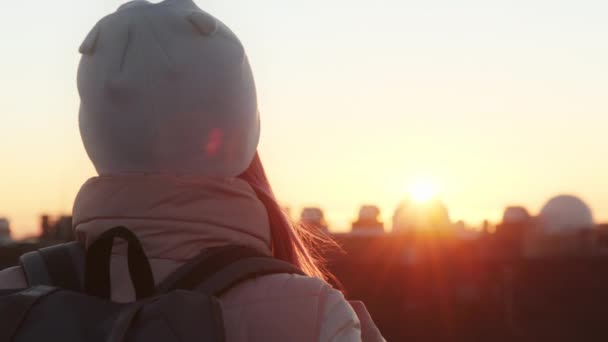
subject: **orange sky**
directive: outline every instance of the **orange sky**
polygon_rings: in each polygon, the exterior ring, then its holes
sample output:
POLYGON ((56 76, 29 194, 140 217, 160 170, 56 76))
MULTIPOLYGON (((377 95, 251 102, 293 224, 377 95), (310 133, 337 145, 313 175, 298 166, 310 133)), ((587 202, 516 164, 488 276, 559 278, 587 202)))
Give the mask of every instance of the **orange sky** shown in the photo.
MULTIPOLYGON (((279 197, 296 212, 304 205, 320 205, 326 209, 329 222, 339 229, 347 228, 362 203, 379 203, 387 222, 398 202, 417 179, 432 179, 454 218, 476 224, 484 218, 498 219, 505 205, 524 204, 535 214, 549 197, 564 192, 581 195, 592 207, 598 220, 608 220, 607 159, 608 142, 604 137, 608 121, 607 111, 608 48, 603 42, 608 31, 606 2, 584 1, 569 4, 535 0, 492 4, 479 0, 454 1, 438 0, 414 4, 401 1, 309 1, 297 4, 274 0, 260 2, 215 0, 198 3, 231 26, 246 46, 256 76, 263 122, 261 153, 279 197)), ((95 22, 123 2, 62 0, 50 2, 7 2, 0 5, 0 38, 3 42, 0 79, 0 215, 9 217, 20 234, 35 230, 40 212, 68 213, 79 185, 94 173, 80 143, 77 125, 78 98, 75 83, 78 45, 95 22)))

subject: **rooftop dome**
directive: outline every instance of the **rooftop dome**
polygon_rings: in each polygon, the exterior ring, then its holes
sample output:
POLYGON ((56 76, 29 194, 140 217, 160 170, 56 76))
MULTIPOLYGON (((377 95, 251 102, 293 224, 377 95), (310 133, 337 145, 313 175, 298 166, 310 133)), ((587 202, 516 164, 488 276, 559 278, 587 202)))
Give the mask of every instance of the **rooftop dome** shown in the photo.
POLYGON ((325 220, 324 213, 321 208, 313 207, 307 207, 302 210, 300 218, 300 222, 306 225, 326 230, 328 229, 327 223, 325 220))
POLYGON ((544 231, 548 233, 564 233, 584 229, 593 228, 594 224, 592 212, 589 206, 579 198, 571 195, 561 195, 551 199, 542 209, 539 215, 540 220, 544 231))
POLYGON ((518 206, 510 206, 505 209, 503 215, 502 224, 514 224, 523 223, 529 221, 531 217, 528 212, 524 207, 518 206))
POLYGON ((364 221, 377 221, 380 214, 380 210, 377 206, 371 205, 365 205, 360 208, 359 215, 359 220, 364 221))
POLYGON ((384 232, 384 223, 380 219, 380 210, 377 206, 373 205, 365 205, 360 208, 359 215, 357 221, 352 223, 352 232, 360 232, 364 231, 371 232, 384 232))
POLYGON ((433 200, 426 203, 417 203, 413 201, 405 201, 400 204, 396 210, 393 217, 393 232, 402 232, 422 230, 432 230, 448 228, 451 225, 448 211, 446 206, 440 200, 433 200))

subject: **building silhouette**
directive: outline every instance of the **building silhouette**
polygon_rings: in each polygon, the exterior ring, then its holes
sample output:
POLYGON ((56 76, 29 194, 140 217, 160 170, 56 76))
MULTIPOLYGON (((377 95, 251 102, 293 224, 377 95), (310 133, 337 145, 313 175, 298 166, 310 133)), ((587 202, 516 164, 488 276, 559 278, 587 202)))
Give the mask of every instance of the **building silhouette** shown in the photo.
POLYGON ((401 202, 395 211, 393 217, 393 233, 414 233, 421 232, 444 233, 451 231, 451 224, 449 214, 446 206, 440 201, 435 199, 425 203, 419 203, 408 200, 401 202))
POLYGON ((300 223, 308 227, 315 228, 322 231, 327 232, 328 230, 328 225, 325 219, 325 216, 323 210, 317 207, 307 207, 302 210, 300 217, 300 223))
POLYGON ((11 235, 10 223, 8 219, 4 218, 0 218, 0 245, 4 245, 9 244, 13 242, 11 235))
POLYGON ((63 242, 70 241, 74 240, 74 235, 72 225, 72 216, 61 216, 55 219, 51 218, 49 215, 42 215, 41 218, 41 231, 40 240, 45 241, 52 241, 63 242))
POLYGON ((377 206, 373 205, 365 205, 360 208, 357 220, 352 223, 352 233, 360 234, 375 233, 384 233, 384 223, 380 219, 380 210, 377 206))
POLYGON ((590 256, 596 253, 597 246, 596 242, 598 234, 591 209, 582 199, 569 195, 560 195, 549 200, 541 210, 535 221, 532 229, 526 235, 524 250, 527 257, 573 257, 590 256))
POLYGON ((494 253, 499 253, 503 256, 508 257, 516 257, 518 258, 523 256, 523 246, 526 236, 534 226, 534 220, 525 207, 517 206, 509 206, 504 211, 501 223, 497 225, 493 238, 493 245, 494 253))

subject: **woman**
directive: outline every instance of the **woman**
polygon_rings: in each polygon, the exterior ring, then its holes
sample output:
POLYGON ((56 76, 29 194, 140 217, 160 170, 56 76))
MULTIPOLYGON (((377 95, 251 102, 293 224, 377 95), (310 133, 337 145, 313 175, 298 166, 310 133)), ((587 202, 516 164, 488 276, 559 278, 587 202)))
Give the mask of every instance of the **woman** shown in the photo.
MULTIPOLYGON (((202 11, 190 0, 167 0, 157 4, 137 0, 126 4, 116 12, 104 18, 94 27, 81 46, 82 59, 79 67, 78 84, 81 101, 79 120, 83 143, 100 176, 84 183, 74 203, 73 218, 77 239, 88 246, 104 231, 115 226, 127 226, 139 237, 150 260, 156 284, 206 248, 239 244, 249 246, 299 266, 309 277, 284 274, 265 276, 240 284, 221 297, 228 341, 361 341, 360 320, 342 294, 326 284, 327 274, 319 267, 314 255, 305 243, 310 233, 290 225, 277 204, 256 151, 259 138, 260 128, 253 77, 241 43, 225 25, 202 11)), ((112 259, 112 299, 118 302, 134 301, 134 292, 129 279, 124 250, 114 247, 112 259)), ((22 271, 18 267, 0 272, 2 288, 26 287, 22 271)))

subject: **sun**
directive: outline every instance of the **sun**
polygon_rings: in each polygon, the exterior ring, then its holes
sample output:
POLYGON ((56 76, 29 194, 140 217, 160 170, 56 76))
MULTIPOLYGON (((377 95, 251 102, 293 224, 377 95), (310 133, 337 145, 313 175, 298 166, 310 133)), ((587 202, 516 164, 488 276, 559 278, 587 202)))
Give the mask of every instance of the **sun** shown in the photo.
POLYGON ((420 203, 424 203, 428 202, 437 196, 438 191, 436 186, 433 182, 426 180, 419 180, 411 184, 409 191, 411 197, 415 202, 420 203))

